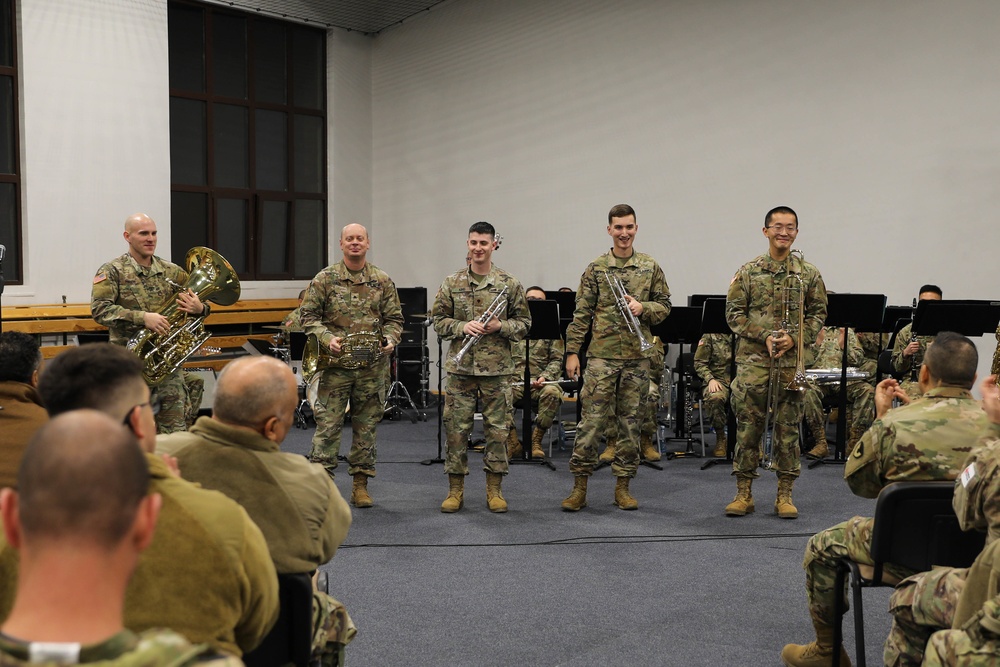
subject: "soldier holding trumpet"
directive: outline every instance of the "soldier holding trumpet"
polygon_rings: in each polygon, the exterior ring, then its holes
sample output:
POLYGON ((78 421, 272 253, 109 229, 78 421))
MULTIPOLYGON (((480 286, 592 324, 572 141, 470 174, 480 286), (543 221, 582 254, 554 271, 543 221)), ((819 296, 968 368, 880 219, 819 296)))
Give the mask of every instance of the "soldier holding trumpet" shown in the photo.
POLYGON ((798 232, 797 214, 790 208, 782 206, 773 209, 765 215, 763 234, 768 240, 768 252, 743 265, 732 279, 727 296, 726 313, 729 326, 738 337, 736 353, 737 373, 732 385, 732 402, 737 420, 737 439, 733 465, 738 490, 735 499, 725 507, 728 516, 743 516, 754 511, 751 485, 762 457, 762 441, 767 438, 767 421, 775 425, 769 456, 778 477, 778 491, 775 509, 780 518, 794 519, 798 514, 791 497, 792 486, 800 471, 798 426, 802 418, 804 392, 795 384, 797 376, 804 375, 803 358, 804 344, 815 340, 826 318, 827 294, 821 275, 815 266, 792 254, 792 247, 798 232))
POLYGON ((523 288, 517 279, 492 264, 492 256, 497 244, 495 228, 487 222, 477 222, 470 227, 467 242, 471 260, 468 266, 447 277, 436 295, 431 313, 435 332, 443 339, 451 339, 444 367, 448 373, 447 393, 443 416, 447 443, 445 470, 449 477, 449 492, 440 509, 444 513, 457 512, 464 505, 464 478, 468 473, 467 439, 472 430, 478 396, 483 417, 486 442, 483 459, 487 480, 487 504, 491 512, 506 512, 508 507, 501 490, 502 477, 508 472, 506 441, 513 402, 510 376, 515 372, 511 344, 524 338, 530 325, 530 316, 523 288))

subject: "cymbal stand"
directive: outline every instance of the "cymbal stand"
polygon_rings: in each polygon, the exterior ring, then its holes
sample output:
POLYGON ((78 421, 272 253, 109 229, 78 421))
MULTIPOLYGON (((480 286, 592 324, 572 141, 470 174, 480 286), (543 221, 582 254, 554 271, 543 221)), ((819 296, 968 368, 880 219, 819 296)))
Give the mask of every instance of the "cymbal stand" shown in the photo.
POLYGON ((426 416, 416 407, 410 395, 408 390, 398 378, 398 356, 393 351, 390 363, 392 381, 386 394, 384 411, 389 419, 396 419, 405 414, 414 425, 418 418, 422 421, 426 420, 426 416), (412 415, 407 411, 413 410, 412 415))

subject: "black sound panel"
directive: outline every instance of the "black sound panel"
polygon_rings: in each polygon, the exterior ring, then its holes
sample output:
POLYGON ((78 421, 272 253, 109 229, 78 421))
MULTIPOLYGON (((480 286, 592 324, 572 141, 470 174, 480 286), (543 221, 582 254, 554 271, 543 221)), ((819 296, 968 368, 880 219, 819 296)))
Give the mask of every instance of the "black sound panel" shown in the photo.
POLYGON ((426 343, 424 338, 425 333, 421 331, 423 324, 428 319, 427 288, 423 287, 413 287, 411 288, 397 288, 401 303, 404 317, 404 327, 401 344, 418 346, 426 343))

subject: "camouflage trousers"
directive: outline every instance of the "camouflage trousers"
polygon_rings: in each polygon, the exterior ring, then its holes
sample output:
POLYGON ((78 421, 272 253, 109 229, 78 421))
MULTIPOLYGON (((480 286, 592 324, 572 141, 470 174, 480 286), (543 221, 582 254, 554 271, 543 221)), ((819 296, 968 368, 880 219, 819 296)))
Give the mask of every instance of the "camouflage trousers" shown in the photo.
MULTIPOLYGON (((737 366, 737 375, 731 387, 733 408, 737 423, 736 445, 733 463, 733 475, 752 479, 759 476, 757 469, 762 455, 768 392, 769 368, 742 364, 737 366)), ((800 471, 799 425, 802 419, 803 392, 785 390, 793 369, 787 368, 781 373, 775 390, 778 394, 773 421, 772 454, 773 468, 779 476, 786 475, 798 478, 800 471)))
POLYGON ((157 434, 164 434, 187 430, 186 414, 187 394, 182 371, 178 370, 170 374, 157 387, 151 387, 157 394, 161 403, 160 411, 156 416, 157 434))
MULTIPOLYGON (((841 596, 847 609, 847 585, 840 591, 835 590, 836 565, 840 558, 845 556, 860 564, 874 565, 871 555, 871 536, 874 519, 856 516, 849 520, 817 533, 808 542, 803 563, 806 574, 807 601, 811 618, 821 624, 832 625, 837 621, 834 610, 837 595, 841 596)), ((899 580, 913 574, 912 570, 886 563, 884 571, 899 580)))
POLYGON ((925 648, 930 637, 935 631, 952 628, 957 601, 965 584, 968 568, 946 568, 942 567, 906 578, 897 585, 891 597, 889 608, 893 621, 884 649, 884 662, 887 667, 920 666, 923 660, 925 648))
POLYGON ((477 398, 483 419, 486 443, 483 455, 484 470, 488 473, 508 474, 506 442, 511 423, 513 396, 509 376, 475 376, 452 373, 448 377, 447 390, 443 417, 447 447, 444 467, 447 474, 468 475, 468 439, 472 432, 477 398))
POLYGON ((702 397, 704 411, 711 425, 717 434, 725 434, 727 425, 727 402, 729 399, 730 389, 727 384, 720 382, 722 389, 714 393, 709 393, 707 385, 704 387, 702 397))
MULTIPOLYGON (((874 389, 866 381, 848 382, 847 393, 847 451, 849 452, 874 421, 874 389)), ((823 398, 836 400, 840 392, 839 383, 835 385, 812 385, 805 391, 804 402, 804 420, 817 439, 820 434, 825 434, 825 417, 822 405, 823 398)))
POLYGON ((183 371, 183 379, 185 391, 185 419, 188 429, 196 421, 201 405, 204 393, 204 380, 194 372, 183 371))
POLYGON ((312 623, 312 657, 318 659, 320 664, 324 667, 332 665, 344 665, 344 647, 357 635, 357 630, 344 605, 324 592, 313 590, 312 623))
POLYGON ((918 382, 910 379, 910 374, 907 373, 904 380, 900 383, 900 387, 910 398, 912 400, 919 398, 923 395, 920 390, 918 382))
MULTIPOLYGON (((563 390, 557 385, 547 385, 531 390, 531 401, 538 401, 538 411, 534 420, 534 426, 545 431, 550 428, 562 404, 563 390)), ((512 387, 512 401, 516 402, 522 399, 524 389, 523 384, 512 387)))
POLYGON ((660 397, 659 392, 659 385, 650 380, 646 399, 642 405, 640 417, 640 435, 645 437, 654 438, 657 426, 656 416, 659 410, 660 397))
POLYGON ((319 381, 314 411, 317 427, 313 438, 309 459, 321 463, 329 472, 337 467, 337 455, 340 449, 341 435, 346 409, 350 404, 352 433, 352 443, 348 458, 348 473, 352 476, 360 473, 370 477, 375 477, 376 449, 376 427, 384 415, 385 399, 385 367, 389 360, 384 359, 365 369, 329 368, 323 371, 319 381))
POLYGON ((951 629, 934 632, 927 645, 923 663, 923 667, 994 667, 1000 663, 1000 638, 995 635, 987 635, 976 629, 951 629))
POLYGON ((612 470, 615 477, 634 477, 639 463, 640 418, 649 390, 649 373, 650 363, 648 359, 612 359, 588 358, 583 387, 580 394, 582 413, 569 466, 574 476, 591 475, 598 464, 598 441, 604 433, 613 433, 616 421, 618 438, 612 470))

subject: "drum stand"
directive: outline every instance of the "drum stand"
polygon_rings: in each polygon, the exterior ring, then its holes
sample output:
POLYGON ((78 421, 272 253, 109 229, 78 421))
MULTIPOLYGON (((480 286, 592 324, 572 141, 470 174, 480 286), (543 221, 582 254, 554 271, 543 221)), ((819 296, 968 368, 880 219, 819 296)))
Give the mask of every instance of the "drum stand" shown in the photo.
POLYGON ((404 413, 414 425, 418 418, 422 421, 426 421, 426 415, 417 408, 404 384, 398 379, 397 364, 397 356, 393 353, 391 361, 391 373, 392 381, 386 394, 384 409, 385 416, 389 419, 399 419, 404 413), (413 414, 409 414, 409 410, 413 410, 413 414))

